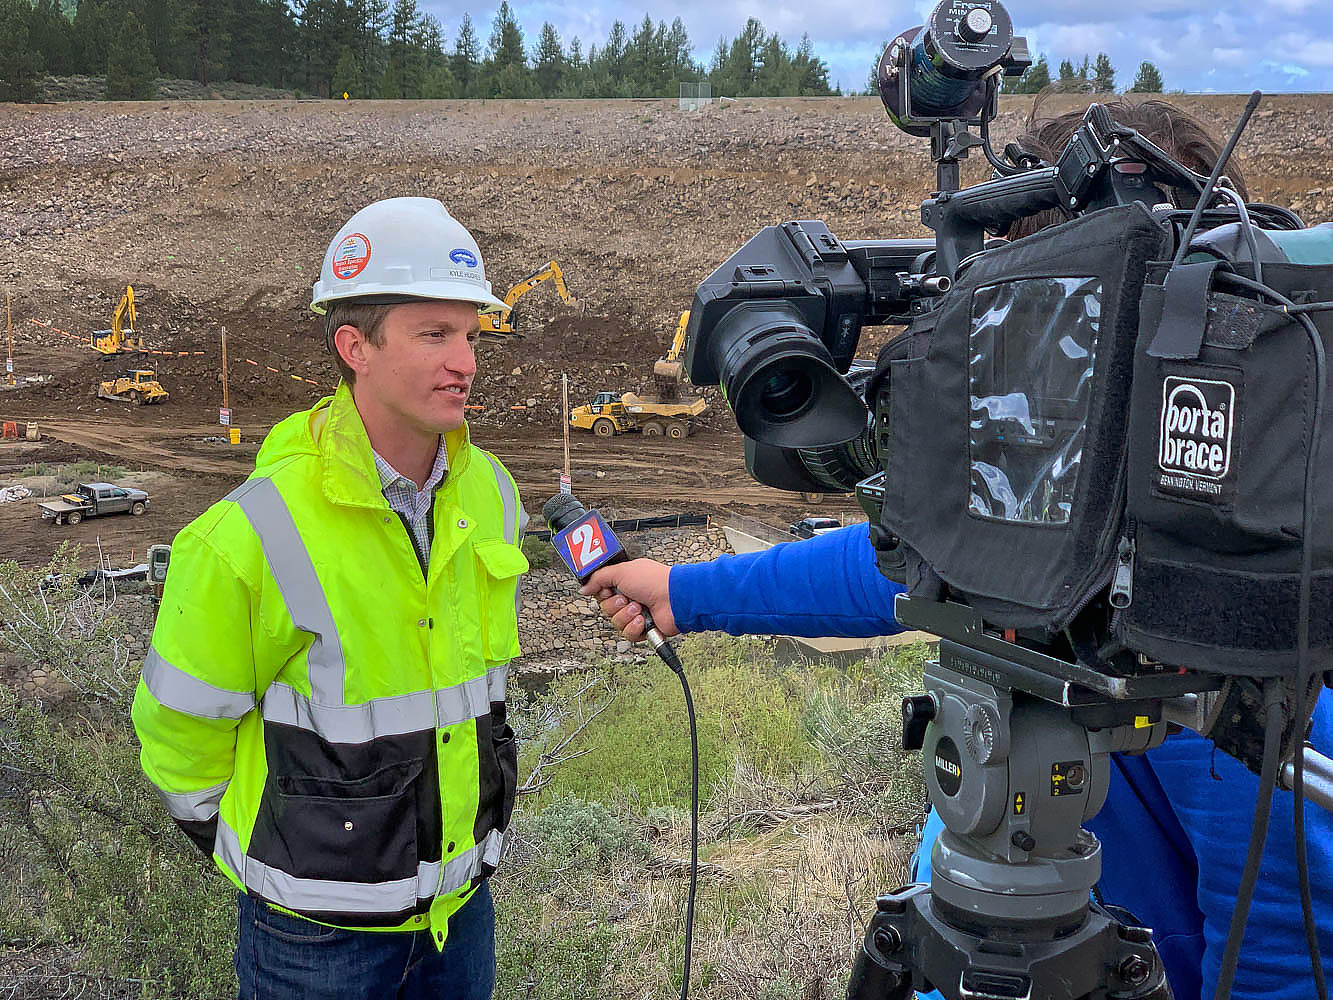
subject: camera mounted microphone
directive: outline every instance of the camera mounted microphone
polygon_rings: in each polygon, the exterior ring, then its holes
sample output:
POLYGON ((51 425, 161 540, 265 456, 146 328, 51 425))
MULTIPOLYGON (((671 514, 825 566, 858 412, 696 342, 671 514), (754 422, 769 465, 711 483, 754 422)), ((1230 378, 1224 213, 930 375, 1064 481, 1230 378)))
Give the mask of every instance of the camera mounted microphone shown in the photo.
MULTIPOLYGON (((629 556, 609 525, 596 509, 589 510, 571 494, 560 493, 553 496, 544 505, 542 515, 551 533, 551 543, 566 566, 582 585, 593 573, 605 566, 629 560, 629 556)), ((645 635, 653 649, 674 672, 681 673, 682 667, 673 648, 658 629, 647 607, 642 608, 645 625, 645 635)))

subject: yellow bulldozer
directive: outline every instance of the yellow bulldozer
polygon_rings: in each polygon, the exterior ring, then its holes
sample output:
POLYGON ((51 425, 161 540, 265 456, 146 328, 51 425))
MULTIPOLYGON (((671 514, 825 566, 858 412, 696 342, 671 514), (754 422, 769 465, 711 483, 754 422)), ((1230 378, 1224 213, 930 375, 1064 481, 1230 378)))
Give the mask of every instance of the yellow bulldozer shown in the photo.
POLYGON ((551 280, 564 303, 578 308, 579 301, 570 294, 564 280, 562 270, 556 261, 552 260, 508 289, 502 297, 506 305, 505 311, 480 315, 481 335, 491 339, 499 339, 516 334, 517 320, 516 302, 519 298, 543 282, 551 280))
POLYGON ((96 397, 109 400, 131 402, 136 405, 155 404, 165 401, 170 395, 155 378, 155 371, 147 369, 133 369, 124 376, 100 382, 96 391, 96 397))
POLYGON ((143 348, 142 338, 135 334, 134 326, 136 319, 133 287, 128 285, 125 292, 117 305, 113 314, 111 329, 95 331, 92 338, 92 345, 95 350, 105 355, 112 355, 124 352, 141 352, 143 348))

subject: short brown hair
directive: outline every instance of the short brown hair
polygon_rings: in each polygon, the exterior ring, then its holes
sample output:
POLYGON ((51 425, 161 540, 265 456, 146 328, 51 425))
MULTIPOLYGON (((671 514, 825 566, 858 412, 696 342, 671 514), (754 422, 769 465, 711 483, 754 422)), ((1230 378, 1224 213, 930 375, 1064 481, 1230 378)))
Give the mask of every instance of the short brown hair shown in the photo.
POLYGON ((383 340, 382 326, 389 312, 393 308, 392 304, 372 303, 349 299, 345 300, 335 300, 328 305, 324 320, 324 327, 327 347, 333 355, 335 363, 343 379, 350 386, 355 385, 355 374, 340 355, 334 342, 334 335, 340 327, 346 325, 356 327, 369 343, 377 347, 382 346, 383 340))
MULTIPOLYGON (((1221 152, 1222 145, 1199 120, 1166 101, 1123 99, 1104 103, 1116 123, 1132 128, 1189 168, 1205 176, 1210 175, 1221 152)), ((1076 110, 1053 117, 1039 117, 1041 103, 1048 94, 1044 93, 1037 98, 1025 128, 1016 141, 1023 149, 1051 163, 1055 163, 1071 137, 1081 124, 1085 110, 1076 110)), ((1009 239, 1017 239, 1063 221, 1067 218, 1059 209, 1051 209, 1017 221, 1008 232, 1009 239)), ((1228 162, 1225 172, 1242 198, 1247 198, 1246 187, 1237 158, 1233 155, 1228 162)), ((1193 202, 1179 207, 1193 208, 1193 202)))

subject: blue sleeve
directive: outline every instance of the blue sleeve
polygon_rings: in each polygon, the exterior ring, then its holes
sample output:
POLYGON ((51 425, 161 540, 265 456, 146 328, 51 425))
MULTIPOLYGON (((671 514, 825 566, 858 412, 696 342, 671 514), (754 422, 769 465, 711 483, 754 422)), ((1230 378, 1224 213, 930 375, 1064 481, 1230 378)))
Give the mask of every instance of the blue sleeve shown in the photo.
POLYGON ((893 634, 903 630, 893 615, 893 598, 904 589, 886 579, 878 569, 866 524, 857 524, 801 541, 775 545, 767 550, 671 567, 669 579, 669 598, 677 627, 683 632, 719 630, 735 635, 790 635, 812 637, 865 637, 893 634))
MULTIPOLYGON (((1253 822, 1259 778, 1201 737, 1186 730, 1141 757, 1118 757, 1106 806, 1088 826, 1103 840, 1103 891, 1108 901, 1125 904, 1147 923, 1167 932, 1167 941, 1193 950, 1192 965, 1172 965, 1173 955, 1162 949, 1177 1000, 1212 997, 1253 822)), ((1293 834, 1293 798, 1290 792, 1277 790, 1260 875, 1247 926, 1232 997, 1236 1000, 1295 1000, 1313 995, 1312 977, 1301 918, 1293 834)), ((1333 815, 1308 802, 1305 811, 1310 880, 1320 947, 1326 966, 1333 952, 1333 815)), ((1325 692, 1316 709, 1309 743, 1326 756, 1333 747, 1333 700, 1325 692)))

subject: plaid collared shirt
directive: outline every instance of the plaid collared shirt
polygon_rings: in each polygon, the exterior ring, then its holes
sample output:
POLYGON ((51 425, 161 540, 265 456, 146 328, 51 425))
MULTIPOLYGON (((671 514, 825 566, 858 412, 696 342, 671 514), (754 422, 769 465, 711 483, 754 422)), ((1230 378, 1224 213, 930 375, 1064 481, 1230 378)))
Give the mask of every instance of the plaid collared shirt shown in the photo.
POLYGON ((434 463, 423 489, 418 490, 415 482, 403 476, 376 452, 372 451, 382 487, 382 492, 391 509, 401 515, 408 527, 411 538, 422 565, 428 565, 431 536, 430 520, 433 496, 448 472, 448 457, 444 439, 440 438, 434 463))

